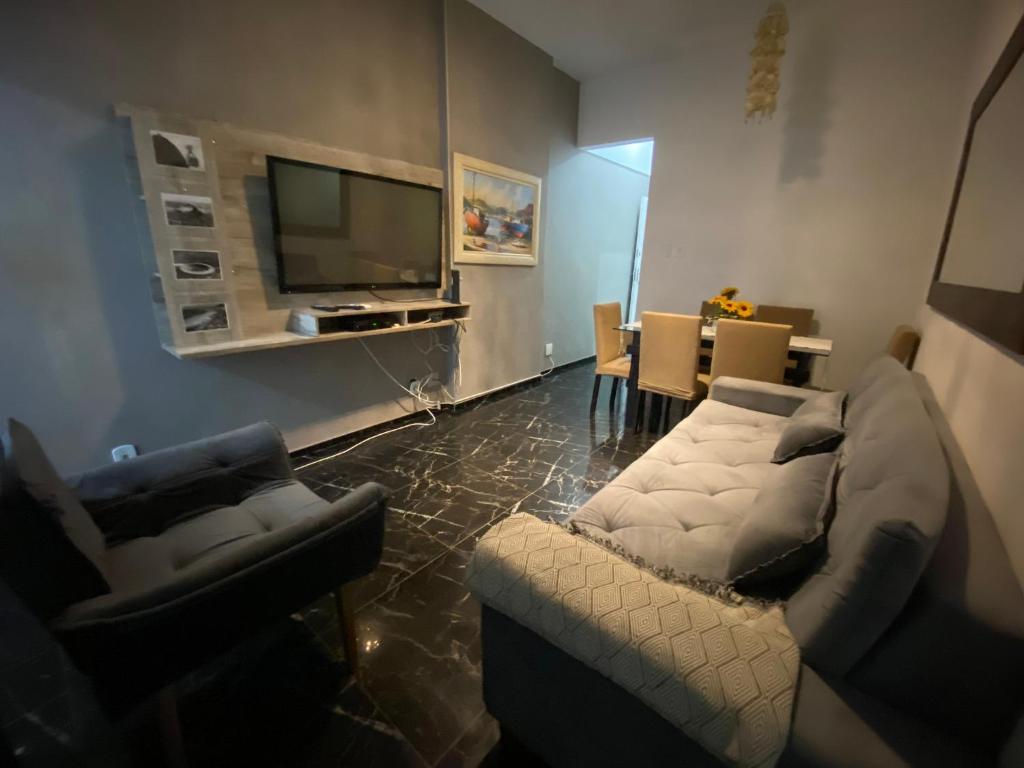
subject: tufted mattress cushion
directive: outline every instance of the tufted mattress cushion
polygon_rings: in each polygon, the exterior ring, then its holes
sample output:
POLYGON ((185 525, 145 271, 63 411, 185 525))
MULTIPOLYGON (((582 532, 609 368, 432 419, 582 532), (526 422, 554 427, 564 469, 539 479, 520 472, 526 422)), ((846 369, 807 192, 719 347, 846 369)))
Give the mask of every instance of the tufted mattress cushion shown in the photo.
POLYGON ((691 574, 724 581, 732 545, 738 530, 766 478, 782 468, 771 461, 778 439, 788 420, 781 416, 759 412, 707 399, 694 412, 574 514, 570 520, 587 534, 608 540, 654 567, 672 568, 677 574, 691 574))
POLYGON ((109 576, 113 593, 145 591, 166 583, 185 570, 228 555, 253 543, 260 537, 321 513, 329 507, 328 503, 297 481, 282 481, 264 487, 233 506, 225 506, 172 525, 157 535, 141 537, 111 548, 107 552, 109 576))

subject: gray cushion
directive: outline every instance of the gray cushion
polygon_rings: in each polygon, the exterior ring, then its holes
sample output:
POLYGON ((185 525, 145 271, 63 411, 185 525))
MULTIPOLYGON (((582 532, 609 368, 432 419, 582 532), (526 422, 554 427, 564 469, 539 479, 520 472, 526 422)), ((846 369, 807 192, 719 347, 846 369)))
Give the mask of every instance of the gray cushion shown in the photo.
POLYGON ((740 589, 787 576, 810 565, 821 553, 833 503, 831 482, 837 461, 833 454, 820 454, 795 459, 784 465, 780 471, 767 477, 738 531, 729 561, 728 579, 737 581, 740 589))
POLYGON ((787 622, 802 648, 805 661, 821 671, 843 675, 869 649, 902 609, 929 559, 945 523, 949 491, 949 470, 935 431, 910 375, 896 360, 885 356, 871 363, 851 389, 847 417, 847 435, 841 447, 835 518, 827 536, 828 554, 825 563, 803 583, 787 603, 787 622))
POLYGON ((294 477, 280 434, 273 425, 263 422, 212 437, 144 454, 130 461, 109 465, 69 479, 71 487, 104 532, 110 546, 135 538, 157 535, 176 523, 212 509, 236 505, 261 486, 294 477))
POLYGON ((115 593, 140 592, 167 584, 180 576, 249 547, 261 538, 295 523, 315 517, 329 508, 330 504, 297 481, 282 481, 263 488, 235 505, 212 510, 174 524, 158 535, 137 538, 110 549, 108 555, 110 584, 115 593))
POLYGON ((3 440, 4 458, 0 483, 0 573, 29 608, 46 619, 73 602, 109 592, 105 576, 105 544, 103 534, 57 473, 31 430, 19 421, 10 418, 3 440))
POLYGON ((724 581, 734 536, 767 476, 783 469, 771 463, 772 452, 787 419, 707 399, 694 412, 582 507, 569 519, 586 533, 607 540, 656 567, 673 569, 679 575, 690 574, 724 581))
POLYGON ((797 457, 832 452, 843 438, 842 411, 846 396, 845 392, 830 392, 821 394, 808 400, 796 409, 781 436, 773 455, 773 462, 782 463, 797 457))

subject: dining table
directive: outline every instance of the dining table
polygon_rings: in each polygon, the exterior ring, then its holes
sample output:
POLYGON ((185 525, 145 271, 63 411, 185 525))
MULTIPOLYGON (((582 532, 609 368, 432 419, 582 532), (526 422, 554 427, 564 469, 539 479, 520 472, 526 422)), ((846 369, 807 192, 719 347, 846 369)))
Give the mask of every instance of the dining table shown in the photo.
MULTIPOLYGON (((786 383, 802 386, 809 382, 814 361, 818 358, 827 358, 831 355, 833 344, 832 339, 815 336, 794 336, 790 337, 788 358, 794 361, 794 365, 786 369, 786 383)), ((640 353, 640 342, 642 334, 642 321, 632 321, 615 326, 616 330, 630 333, 631 337, 627 347, 631 360, 627 388, 625 423, 630 424, 635 422, 638 399, 638 388, 640 353)), ((701 347, 709 351, 713 349, 716 332, 714 325, 701 325, 701 347)))

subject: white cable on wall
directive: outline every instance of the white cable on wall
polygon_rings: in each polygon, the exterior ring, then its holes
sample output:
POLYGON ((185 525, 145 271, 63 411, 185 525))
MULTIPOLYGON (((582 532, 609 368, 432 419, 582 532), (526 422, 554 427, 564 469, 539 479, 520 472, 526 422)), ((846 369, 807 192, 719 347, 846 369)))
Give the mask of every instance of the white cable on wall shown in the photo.
MULTIPOLYGON (((440 400, 432 400, 423 395, 422 390, 427 383, 438 378, 436 373, 425 359, 429 374, 422 382, 417 381, 412 388, 406 387, 385 367, 370 349, 363 339, 359 337, 360 344, 379 369, 397 386, 417 401, 425 405, 427 415, 432 419, 428 422, 419 422, 402 425, 368 437, 347 448, 325 457, 296 466, 297 471, 337 458, 350 452, 370 441, 408 428, 434 426, 438 420, 431 409, 440 409, 443 404, 440 400)), ((450 351, 450 347, 441 343, 436 329, 431 329, 431 343, 425 351, 413 340, 414 345, 425 357, 436 348, 446 352, 450 351)), ((461 381, 461 357, 459 353, 459 331, 465 329, 461 323, 456 323, 455 346, 458 364, 458 380, 461 381)), ((442 383, 438 379, 438 385, 452 403, 455 399, 442 383)))

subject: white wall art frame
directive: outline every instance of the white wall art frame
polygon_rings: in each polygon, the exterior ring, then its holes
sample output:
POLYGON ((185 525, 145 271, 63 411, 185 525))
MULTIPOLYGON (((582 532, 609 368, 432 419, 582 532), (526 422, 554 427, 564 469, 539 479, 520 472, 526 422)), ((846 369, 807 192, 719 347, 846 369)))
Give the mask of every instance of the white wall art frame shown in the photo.
POLYGON ((538 265, 540 226, 542 221, 541 194, 541 179, 536 176, 453 152, 452 169, 452 229, 453 259, 455 263, 527 266, 538 265))

